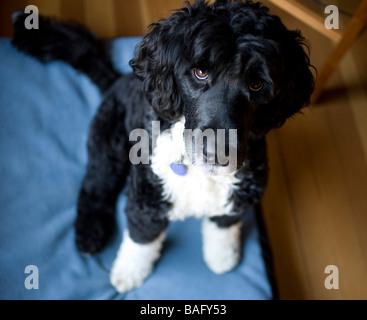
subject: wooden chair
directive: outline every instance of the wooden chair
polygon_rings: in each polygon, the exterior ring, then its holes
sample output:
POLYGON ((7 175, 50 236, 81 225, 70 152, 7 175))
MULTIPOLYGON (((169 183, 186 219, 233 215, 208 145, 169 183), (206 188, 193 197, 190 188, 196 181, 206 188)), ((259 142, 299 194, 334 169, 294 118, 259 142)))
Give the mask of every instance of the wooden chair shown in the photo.
POLYGON ((285 11, 332 40, 335 44, 334 48, 324 64, 319 71, 314 92, 312 98, 312 103, 316 103, 318 100, 328 80, 338 65, 341 59, 357 38, 360 33, 367 24, 367 0, 363 0, 357 9, 347 26, 344 32, 333 29, 327 29, 324 24, 324 19, 312 11, 301 4, 293 0, 267 0, 271 3, 285 11))

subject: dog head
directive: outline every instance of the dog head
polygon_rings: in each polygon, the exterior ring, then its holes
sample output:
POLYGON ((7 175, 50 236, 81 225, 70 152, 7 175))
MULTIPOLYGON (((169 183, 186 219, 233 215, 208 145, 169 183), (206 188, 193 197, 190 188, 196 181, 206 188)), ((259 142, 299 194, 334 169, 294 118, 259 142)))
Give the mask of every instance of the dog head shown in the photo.
POLYGON ((190 139, 186 139, 186 152, 193 154, 193 162, 202 164, 212 174, 230 173, 240 168, 245 160, 248 140, 262 137, 273 128, 279 127, 289 118, 309 103, 314 84, 314 78, 310 70, 310 60, 304 49, 305 41, 299 31, 291 31, 286 28, 278 17, 269 14, 268 9, 259 3, 221 0, 217 0, 214 4, 209 5, 204 1, 197 1, 193 4, 175 12, 168 18, 152 24, 148 32, 137 47, 131 65, 136 76, 142 80, 144 93, 157 114, 168 121, 175 122, 184 116, 186 129, 192 130, 199 129, 203 132, 208 129, 213 130, 217 139, 218 130, 225 132, 224 145, 224 152, 227 156, 232 149, 236 150, 236 161, 235 166, 221 163, 218 158, 218 142, 210 145, 204 141, 202 149, 192 148, 190 139), (230 139, 229 130, 235 131, 235 141, 230 139))

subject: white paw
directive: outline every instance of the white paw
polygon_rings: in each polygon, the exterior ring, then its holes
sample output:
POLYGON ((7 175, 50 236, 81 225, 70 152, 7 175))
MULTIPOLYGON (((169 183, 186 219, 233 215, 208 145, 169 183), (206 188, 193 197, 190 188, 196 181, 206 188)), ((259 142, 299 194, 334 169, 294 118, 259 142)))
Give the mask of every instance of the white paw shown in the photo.
POLYGON ((111 271, 110 280, 111 283, 115 288, 120 293, 129 291, 142 285, 144 281, 151 273, 153 269, 153 264, 146 265, 142 268, 137 267, 132 263, 121 261, 117 262, 119 263, 115 263, 111 271))
POLYGON ((152 242, 147 244, 138 244, 131 239, 127 231, 124 234, 124 238, 116 258, 113 264, 110 276, 110 282, 116 289, 120 293, 128 291, 137 287, 141 286, 144 281, 153 271, 155 262, 158 260, 165 236, 164 232, 156 239, 152 242))
POLYGON ((220 228, 213 222, 208 219, 204 219, 202 227, 203 239, 203 258, 209 268, 216 274, 221 274, 231 270, 237 266, 241 258, 241 229, 242 223, 240 222, 227 228, 220 228))

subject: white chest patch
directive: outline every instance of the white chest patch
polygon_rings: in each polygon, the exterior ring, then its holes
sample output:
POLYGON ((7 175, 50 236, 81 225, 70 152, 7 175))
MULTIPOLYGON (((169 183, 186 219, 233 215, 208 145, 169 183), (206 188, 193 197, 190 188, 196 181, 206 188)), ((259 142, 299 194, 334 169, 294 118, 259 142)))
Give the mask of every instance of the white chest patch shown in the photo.
POLYGON ((167 130, 157 137, 155 148, 152 155, 151 164, 153 172, 163 181, 164 197, 174 205, 169 215, 170 220, 184 219, 189 216, 199 217, 208 216, 208 217, 229 214, 232 212, 233 203, 229 200, 235 187, 235 183, 239 181, 234 175, 217 176, 209 175, 197 167, 189 163, 185 155, 184 134, 184 118, 182 120, 173 125, 171 129, 167 130), (178 175, 172 171, 170 164, 174 162, 180 162, 183 157, 183 163, 187 169, 186 175, 182 176, 178 175))

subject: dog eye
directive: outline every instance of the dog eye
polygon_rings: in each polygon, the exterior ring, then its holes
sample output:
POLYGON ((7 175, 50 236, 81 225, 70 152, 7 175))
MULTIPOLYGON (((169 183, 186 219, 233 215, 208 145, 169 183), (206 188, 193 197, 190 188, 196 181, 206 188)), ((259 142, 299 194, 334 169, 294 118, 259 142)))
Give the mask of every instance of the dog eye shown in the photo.
POLYGON ((256 81, 252 81, 249 85, 249 89, 252 91, 259 91, 263 88, 264 84, 263 81, 257 80, 256 81))
POLYGON ((208 79, 208 70, 199 68, 195 68, 194 71, 195 76, 198 80, 203 81, 208 79))

